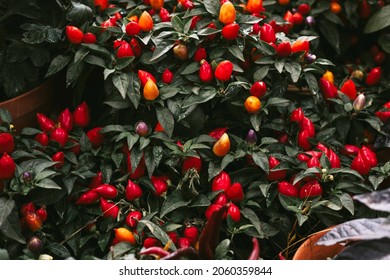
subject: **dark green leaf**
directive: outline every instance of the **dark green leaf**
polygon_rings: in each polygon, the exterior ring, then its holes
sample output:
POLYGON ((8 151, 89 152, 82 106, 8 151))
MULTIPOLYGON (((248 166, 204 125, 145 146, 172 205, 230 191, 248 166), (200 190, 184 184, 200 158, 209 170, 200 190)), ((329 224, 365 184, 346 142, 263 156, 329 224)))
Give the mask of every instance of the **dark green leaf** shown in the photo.
POLYGON ((57 28, 40 24, 24 24, 20 27, 25 30, 27 31, 23 33, 23 37, 22 41, 29 44, 40 44, 44 42, 51 43, 56 43, 60 41, 61 40, 62 30, 57 28))
POLYGON ((388 33, 386 34, 381 35, 381 36, 378 41, 378 42, 380 46, 386 53, 390 53, 390 34, 388 33))
POLYGON ((0 200, 0 228, 3 226, 4 222, 5 222, 15 206, 15 203, 13 199, 6 199, 5 197, 1 197, 0 200))
POLYGON ((172 18, 171 20, 172 26, 175 30, 179 32, 183 32, 184 28, 184 24, 180 17, 177 15, 173 17, 172 18))
POLYGON ((255 114, 251 114, 250 117, 250 122, 252 126, 255 131, 259 131, 260 129, 261 124, 262 120, 261 114, 259 113, 255 114))
POLYGON ((338 53, 340 53, 340 37, 338 29, 336 25, 330 22, 326 21, 320 21, 319 24, 319 28, 321 32, 325 38, 336 51, 338 53))
POLYGON ((218 260, 226 260, 228 257, 229 250, 230 244, 230 240, 228 239, 223 239, 218 245, 215 250, 215 259, 218 260))
POLYGON ((107 258, 107 260, 114 260, 123 259, 125 255, 133 249, 133 245, 128 242, 121 242, 119 243, 114 245, 111 249, 110 253, 108 253, 107 258))
POLYGON ((260 81, 264 79, 267 75, 270 67, 267 65, 262 67, 261 67, 257 69, 253 76, 253 79, 256 81, 260 81))
POLYGON ((265 153, 258 151, 259 152, 255 152, 251 153, 251 155, 253 159, 256 164, 257 165, 263 170, 267 173, 269 172, 269 163, 268 158, 265 153))
POLYGON ((219 2, 220 1, 208 0, 204 0, 203 2, 206 9, 208 13, 209 13, 214 16, 217 16, 219 14, 220 6, 221 6, 219 2))
POLYGON ((300 64, 297 62, 293 61, 291 62, 287 62, 285 65, 285 70, 289 73, 291 78, 294 83, 296 83, 299 79, 301 72, 302 69, 300 64))
POLYGON ((127 95, 133 104, 135 108, 138 108, 141 97, 140 89, 141 87, 140 81, 138 77, 135 73, 131 72, 127 75, 129 75, 129 86, 127 89, 127 95))
POLYGON ((228 50, 231 54, 241 61, 244 62, 245 60, 243 53, 243 52, 238 45, 233 45, 229 47, 228 50))
POLYGON ((92 18, 93 14, 93 12, 91 8, 81 3, 73 2, 72 0, 72 6, 68 12, 66 16, 69 21, 74 25, 79 25, 87 21, 92 18))
POLYGON ((167 197, 163 204, 161 208, 161 217, 163 217, 169 213, 179 208, 184 207, 190 204, 190 201, 187 201, 185 200, 181 191, 176 191, 171 194, 172 195, 167 196, 167 197))
POLYGON ((364 29, 364 33, 372 33, 383 29, 389 26, 390 26, 390 16, 389 18, 390 10, 390 5, 387 5, 377 11, 374 15, 372 15, 366 24, 364 29))
POLYGON ((117 73, 112 76, 114 86, 117 88, 121 95, 124 100, 127 94, 128 88, 130 84, 130 76, 127 74, 129 73, 117 73))
POLYGON ((245 217, 249 220, 256 229, 259 235, 264 235, 264 234, 261 228, 261 223, 259 218, 253 210, 249 208, 244 208, 240 210, 244 217, 245 217))
POLYGON ((274 65, 276 69, 279 73, 282 73, 283 70, 285 65, 285 60, 276 60, 274 63, 274 65))
POLYGON ((26 243, 25 237, 22 235, 21 231, 20 222, 20 218, 16 209, 14 209, 7 217, 5 222, 0 226, 0 230, 3 234, 5 236, 22 244, 26 243))
POLYGON ((198 94, 192 94, 188 96, 184 99, 182 107, 183 109, 188 108, 194 105, 195 104, 199 104, 204 103, 212 99, 217 93, 216 89, 212 87, 206 87, 201 89, 198 94))
POLYGON ((174 118, 171 112, 168 108, 164 107, 160 108, 156 108, 156 110, 157 118, 166 133, 169 137, 171 136, 174 130, 175 122, 174 118))
POLYGON ((377 260, 390 260, 390 238, 382 238, 384 239, 363 241, 353 244, 352 244, 340 252, 334 259, 337 260, 360 260, 364 261, 377 260))
POLYGON ((53 75, 57 73, 66 67, 71 60, 71 56, 67 55, 59 54, 61 55, 56 56, 51 62, 49 67, 46 73, 45 77, 48 77, 53 75))
POLYGON ((353 215, 354 215, 355 209, 354 203, 352 197, 347 193, 343 193, 340 195, 338 195, 338 197, 340 200, 343 206, 353 215))
POLYGON ((150 60, 151 61, 155 61, 161 57, 174 47, 175 43, 174 41, 170 40, 163 40, 157 45, 150 60))
POLYGON ((56 243, 52 242, 54 243, 49 243, 46 247, 50 252, 56 256, 63 258, 69 257, 71 255, 69 251, 65 246, 58 243, 56 243))
POLYGON ((7 250, 5 249, 0 249, 0 260, 9 260, 9 255, 7 250))
MULTIPOLYGON (((146 220, 143 219, 138 222, 141 224, 147 226, 153 236, 154 236, 161 241, 164 246, 168 243, 170 239, 166 232, 159 227, 159 226, 152 222, 147 220, 146 220)), ((174 249, 174 244, 171 244, 171 248, 174 249)))
POLYGON ((290 100, 278 97, 273 97, 275 98, 271 98, 266 102, 266 106, 288 106, 292 103, 291 102, 290 100))
POLYGON ((188 64, 185 69, 181 72, 182 75, 186 75, 195 73, 195 72, 199 71, 200 65, 198 62, 193 62, 189 64, 188 64))

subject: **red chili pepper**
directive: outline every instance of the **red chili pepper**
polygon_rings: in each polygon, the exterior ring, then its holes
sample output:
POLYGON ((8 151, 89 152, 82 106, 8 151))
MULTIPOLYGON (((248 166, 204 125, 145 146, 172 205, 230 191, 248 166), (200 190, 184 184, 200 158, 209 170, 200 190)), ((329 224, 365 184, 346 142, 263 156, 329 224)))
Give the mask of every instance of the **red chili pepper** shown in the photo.
POLYGON ((240 209, 234 204, 231 202, 228 208, 228 209, 227 213, 234 222, 238 223, 240 221, 241 217, 240 209))
POLYGON ((293 185, 290 183, 286 181, 283 181, 278 183, 278 192, 286 196, 294 197, 298 197, 299 192, 298 188, 293 185))
POLYGON ((56 142, 62 147, 64 147, 66 144, 69 138, 69 134, 67 129, 61 127, 57 127, 51 132, 50 137, 51 140, 56 142))
POLYGON ((362 158, 371 168, 377 166, 378 162, 376 154, 371 149, 366 146, 363 146, 360 151, 362 158))
POLYGON ((100 198, 100 206, 102 213, 103 217, 107 218, 116 219, 118 215, 119 211, 119 207, 113 203, 108 202, 108 201, 103 198, 100 198))
POLYGON ((197 16, 193 16, 191 20, 190 29, 192 29, 190 30, 195 29, 196 25, 202 18, 200 15, 195 15, 197 16))
POLYGON ((127 147, 128 146, 123 146, 123 149, 122 149, 126 157, 127 169, 127 171, 130 175, 130 179, 132 180, 136 180, 140 178, 145 174, 146 168, 144 156, 142 156, 141 160, 135 170, 133 170, 131 162, 131 154, 127 147))
POLYGON ((46 206, 43 206, 36 210, 36 215, 40 218, 43 223, 47 220, 48 214, 46 208, 46 206))
POLYGON ((297 108, 292 112, 290 116, 290 120, 291 122, 295 122, 299 123, 303 120, 304 114, 303 109, 299 107, 300 108, 297 108))
POLYGON ((35 135, 34 140, 41 144, 41 145, 45 147, 46 146, 48 146, 50 139, 49 141, 49 137, 46 132, 41 132, 43 133, 39 133, 35 135))
POLYGON ((11 179, 14 177, 15 169, 16 169, 16 165, 12 157, 10 156, 5 152, 4 152, 2 156, 0 158, 0 180, 4 180, 11 179))
POLYGON ((24 216, 29 212, 35 212, 36 210, 36 208, 33 202, 29 202, 24 204, 23 204, 20 209, 20 212, 22 216, 24 216))
POLYGON ((310 10, 311 10, 311 6, 309 4, 305 3, 301 4, 298 7, 298 12, 302 14, 302 15, 306 15, 309 14, 310 10))
POLYGON ((89 107, 85 101, 76 107, 76 108, 73 113, 74 126, 75 125, 79 127, 87 127, 90 122, 90 112, 89 107))
POLYGON ((103 144, 104 140, 104 136, 101 132, 102 128, 100 127, 97 127, 90 129, 86 134, 88 138, 91 143, 93 148, 97 149, 98 148, 103 144))
POLYGON ((240 27, 236 22, 225 25, 222 29, 222 31, 221 33, 222 37, 226 40, 233 40, 237 39, 237 38, 239 34, 240 27))
POLYGON ((67 108, 66 108, 59 114, 58 119, 57 119, 60 124, 60 126, 70 131, 73 129, 73 116, 69 109, 67 108))
POLYGON ((379 66, 374 68, 373 68, 368 74, 366 78, 366 84, 369 86, 373 86, 378 84, 380 80, 381 76, 381 67, 379 66))
POLYGON ((82 194, 81 195, 77 200, 75 203, 77 204, 75 205, 89 205, 98 202, 99 198, 99 196, 96 192, 92 190, 88 190, 82 194))
POLYGON ((93 189, 97 187, 98 186, 103 184, 103 174, 100 170, 94 177, 92 177, 91 181, 88 186, 90 188, 88 189, 93 189))
POLYGON ((83 43, 88 44, 95 44, 97 40, 96 35, 90 32, 88 32, 84 34, 83 39, 83 43))
POLYGON ((167 68, 166 68, 163 73, 162 76, 162 81, 166 84, 171 84, 172 80, 173 80, 174 74, 167 68))
POLYGON ((359 153, 360 149, 358 146, 349 144, 345 144, 343 148, 339 151, 344 155, 351 156, 355 156, 359 153))
POLYGON ((186 156, 181 166, 181 170, 182 174, 185 174, 188 170, 193 169, 200 173, 202 166, 202 161, 200 157, 190 156, 186 156))
POLYGON ((117 49, 116 50, 116 57, 119 58, 130 57, 135 56, 133 50, 131 46, 128 42, 124 41, 121 41, 121 43, 117 49))
POLYGON ((197 62, 201 62, 202 60, 207 58, 207 53, 205 48, 201 47, 199 47, 195 52, 194 57, 194 61, 197 62))
POLYGON ((227 204, 229 200, 227 194, 223 192, 222 192, 218 194, 216 198, 215 198, 213 203, 219 205, 221 205, 222 206, 227 204))
POLYGON ((54 165, 54 167, 57 169, 59 169, 63 167, 65 160, 65 156, 63 152, 61 151, 60 151, 56 153, 50 158, 54 161, 57 162, 59 162, 54 165))
POLYGON ((233 70, 233 63, 228 60, 223 60, 225 61, 220 62, 217 66, 214 74, 217 80, 222 81, 222 82, 230 80, 233 70))
MULTIPOLYGON (((210 41, 214 40, 214 39, 216 36, 216 34, 211 34, 207 36, 207 39, 210 41)), ((212 22, 206 27, 212 29, 216 29, 216 27, 214 23, 212 22)))
POLYGON ((186 237, 179 237, 178 240, 178 247, 184 249, 182 248, 187 248, 191 246, 191 244, 190 240, 186 237))
POLYGON ((310 158, 310 157, 306 155, 301 153, 302 154, 298 154, 297 157, 297 159, 301 161, 306 162, 311 159, 310 158))
POLYGON ((209 132, 208 135, 217 140, 220 139, 223 134, 226 133, 227 129, 227 127, 219 127, 221 128, 217 128, 209 132))
POLYGON ((156 78, 150 73, 146 71, 142 70, 138 70, 138 76, 141 82, 142 87, 144 87, 148 80, 150 79, 155 83, 157 83, 156 78))
POLYGON ((244 194, 243 189, 241 184, 237 182, 235 182, 229 187, 226 193, 229 199, 234 202, 239 202, 243 200, 244 198, 244 194))
POLYGON ((279 44, 276 49, 276 54, 280 57, 289 57, 291 55, 292 51, 290 42, 286 41, 284 41, 279 44))
POLYGON ((131 228, 136 228, 138 224, 138 221, 142 219, 143 216, 141 212, 139 211, 131 211, 126 217, 125 221, 126 225, 127 225, 131 228))
POLYGON ((336 98, 338 97, 338 93, 337 88, 334 84, 323 78, 321 78, 320 77, 319 82, 320 89, 323 95, 326 99, 332 98, 336 98))
POLYGON ((214 75, 213 70, 211 66, 206 60, 202 60, 200 63, 199 76, 200 80, 203 82, 207 83, 213 80, 214 79, 214 75))
POLYGON ((100 12, 101 11, 105 10, 108 6, 108 4, 109 0, 94 0, 94 6, 99 8, 100 12))
POLYGON ((302 149, 306 151, 310 149, 312 146, 312 145, 308 140, 308 139, 313 137, 309 132, 308 130, 301 130, 300 132, 299 130, 297 142, 298 146, 302 148, 302 149))
POLYGON ((82 42, 84 35, 84 33, 78 28, 77 27, 68 25, 69 26, 66 26, 65 30, 67 38, 72 44, 79 44, 82 42))
POLYGON ((131 46, 133 50, 135 56, 137 57, 141 56, 142 52, 142 49, 138 41, 134 36, 130 41, 129 43, 131 46))
POLYGON ((5 132, 4 133, 0 133, 0 154, 7 153, 7 154, 11 154, 13 151, 15 147, 15 143, 13 135, 9 133, 5 132))
POLYGON ((357 96, 357 91, 355 83, 351 80, 350 79, 346 81, 345 81, 343 85, 340 90, 342 93, 348 96, 351 101, 355 100, 357 96))
POLYGON ((302 186, 299 193, 299 197, 301 198, 314 197, 321 196, 322 194, 322 187, 317 180, 312 180, 314 181, 311 181, 302 186))
POLYGON ((371 168, 368 162, 364 161, 363 157, 361 152, 359 152, 357 156, 353 159, 351 165, 351 169, 355 170, 356 171, 360 174, 363 175, 367 175, 370 171, 371 168))
POLYGON ((130 36, 134 36, 138 35, 141 31, 141 27, 140 27, 138 22, 134 21, 130 21, 127 25, 126 23, 125 30, 126 34, 130 36))
POLYGON ((364 19, 368 18, 371 14, 371 8, 370 4, 366 1, 368 0, 362 0, 360 6, 359 13, 360 17, 364 19))
POLYGON ((186 238, 188 238, 191 244, 194 244, 197 240, 198 242, 199 235, 199 231, 197 227, 193 226, 189 226, 184 229, 183 234, 186 238))
MULTIPOLYGON (((153 237, 148 237, 144 239, 143 243, 143 247, 146 249, 154 247, 157 248, 159 247, 160 249, 162 245, 161 243, 157 238, 153 237)), ((165 256, 164 254, 163 256, 165 256)))
POLYGON ((308 117, 304 116, 303 117, 300 123, 299 123, 301 132, 302 131, 306 131, 308 133, 309 137, 314 137, 315 135, 315 128, 313 123, 308 117))
POLYGON ((227 172, 223 171, 221 171, 218 175, 213 178, 212 185, 211 187, 212 191, 218 191, 223 190, 225 193, 230 188, 231 184, 231 180, 230 176, 227 172))
POLYGON ((260 28, 260 39, 268 43, 274 43, 276 40, 275 30, 274 29, 270 24, 266 23, 260 28))
POLYGON ((168 10, 163 7, 160 10, 159 15, 162 22, 169 22, 171 21, 171 17, 168 10))
POLYGON ((272 181, 277 181, 285 178, 287 174, 286 170, 272 170, 280 164, 280 161, 274 157, 270 155, 269 160, 269 172, 267 176, 267 180, 272 181))
POLYGON ((161 176, 151 176, 151 180, 153 184, 155 192, 154 190, 153 194, 158 197, 164 194, 168 189, 168 185, 166 181, 165 177, 161 176))
POLYGON ((327 154, 326 154, 328 158, 330 163, 330 167, 333 168, 340 168, 341 166, 340 158, 338 156, 332 149, 329 149, 327 154))
POLYGON ((37 113, 36 117, 39 125, 42 131, 47 132, 51 132, 55 127, 55 122, 45 115, 46 114, 41 113, 37 113))
POLYGON ((118 191, 116 187, 108 184, 102 184, 93 189, 99 196, 104 198, 107 199, 113 199, 117 197, 118 193, 118 191))
MULTIPOLYGON (((217 212, 221 210, 224 205, 214 204, 210 204, 206 209, 205 213, 205 217, 208 222, 211 218, 214 212, 217 212)), ((222 219, 225 219, 227 214, 227 211, 223 213, 222 219)))
POLYGON ((250 89, 250 94, 254 96, 255 96, 260 99, 261 98, 267 93, 267 86, 265 82, 261 81, 257 81, 253 83, 250 89))
POLYGON ((132 181, 130 180, 129 179, 126 187, 125 190, 125 196, 128 201, 132 201, 141 197, 143 193, 143 192, 140 186, 132 181))
POLYGON ((306 56, 310 49, 310 45, 309 41, 296 40, 291 46, 293 54, 294 53, 300 52, 304 52, 306 56))
POLYGON ((42 226, 42 221, 39 216, 36 213, 30 212, 26 214, 26 215, 24 218, 25 225, 26 225, 28 229, 29 229, 33 232, 38 231, 42 226))
POLYGON ((311 157, 307 162, 307 164, 308 168, 317 167, 321 168, 321 164, 318 158, 316 157, 311 157))

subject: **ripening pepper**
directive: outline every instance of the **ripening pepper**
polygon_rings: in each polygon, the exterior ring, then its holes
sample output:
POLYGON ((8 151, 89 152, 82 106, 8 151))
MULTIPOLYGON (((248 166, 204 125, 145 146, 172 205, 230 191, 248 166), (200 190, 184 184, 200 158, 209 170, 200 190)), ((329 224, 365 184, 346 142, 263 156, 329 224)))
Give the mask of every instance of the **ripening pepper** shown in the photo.
POLYGON ((252 14, 259 14, 262 10, 263 6, 262 5, 262 0, 248 0, 245 7, 248 12, 252 14))
POLYGON ((338 96, 338 91, 336 86, 335 85, 324 78, 320 78, 319 81, 319 83, 320 89, 323 95, 326 99, 333 98, 337 98, 338 96))
POLYGON ((221 5, 219 13, 219 21, 225 25, 235 22, 236 18, 236 11, 234 6, 230 1, 226 1, 221 5))
POLYGON ((12 157, 10 156, 5 152, 4 152, 0 158, 0 180, 8 179, 12 179, 14 176, 16 165, 12 157))

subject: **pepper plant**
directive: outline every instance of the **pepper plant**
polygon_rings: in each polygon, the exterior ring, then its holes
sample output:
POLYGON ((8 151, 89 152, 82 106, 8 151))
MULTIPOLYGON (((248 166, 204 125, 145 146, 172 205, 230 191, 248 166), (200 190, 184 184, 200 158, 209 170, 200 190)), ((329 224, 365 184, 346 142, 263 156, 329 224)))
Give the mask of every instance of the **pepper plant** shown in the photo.
POLYGON ((63 39, 69 48, 51 61, 47 77, 64 69, 68 86, 74 89, 74 104, 54 116, 36 115, 40 127, 26 128, 18 135, 13 134, 12 116, 1 110, 2 128, 1 140, 7 148, 0 159, 0 176, 3 189, 0 207, 6 213, 0 221, 2 236, 0 247, 11 258, 31 259, 50 256, 57 259, 72 258, 133 259, 259 259, 291 258, 300 242, 315 231, 356 218, 378 217, 383 214, 355 203, 352 196, 387 188, 390 166, 385 155, 388 144, 389 98, 388 47, 388 3, 384 1, 263 1, 159 0, 131 1, 85 1, 72 2, 80 14, 93 10, 93 15, 80 22, 70 21, 63 29, 63 39), (42 206, 48 216, 44 219, 36 213, 42 206))

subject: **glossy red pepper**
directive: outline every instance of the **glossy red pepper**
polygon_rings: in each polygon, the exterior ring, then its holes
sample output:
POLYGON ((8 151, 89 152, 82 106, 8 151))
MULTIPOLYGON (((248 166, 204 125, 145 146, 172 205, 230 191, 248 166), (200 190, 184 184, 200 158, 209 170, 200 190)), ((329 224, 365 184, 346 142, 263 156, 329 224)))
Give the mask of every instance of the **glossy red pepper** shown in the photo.
POLYGON ((233 63, 228 60, 223 60, 225 61, 220 62, 217 66, 214 74, 217 80, 224 82, 225 81, 229 81, 231 77, 233 70, 233 63))
POLYGON ((222 192, 218 194, 216 198, 215 198, 213 203, 219 205, 224 205, 228 203, 229 199, 226 193, 222 192))
POLYGON ((76 107, 76 108, 73 113, 73 117, 74 125, 78 126, 79 127, 87 127, 90 122, 91 117, 90 116, 90 112, 88 104, 85 101, 76 107))
POLYGON ((151 176, 151 180, 154 187, 154 191, 153 194, 158 197, 161 196, 166 193, 168 189, 168 185, 166 180, 165 177, 161 176, 151 176))
POLYGON ((304 52, 305 56, 309 51, 310 47, 310 45, 309 41, 301 40, 297 40, 291 45, 292 51, 293 53, 300 52, 304 52))
POLYGON ((142 49, 138 41, 134 36, 130 41, 129 43, 131 46, 133 50, 135 56, 138 57, 142 54, 142 49))
POLYGON ((141 31, 141 27, 139 26, 138 22, 132 21, 130 21, 125 27, 126 34, 130 36, 134 36, 138 35, 141 31))
POLYGON ((230 176, 227 172, 223 171, 221 171, 218 175, 213 178, 212 185, 211 187, 212 191, 221 191, 227 192, 231 185, 231 180, 230 176))
POLYGON ((65 162, 65 156, 63 152, 61 151, 60 151, 56 153, 50 158, 54 161, 59 162, 54 165, 54 167, 57 169, 61 169, 65 162))
POLYGON ((329 149, 327 154, 326 154, 328 158, 330 163, 330 167, 333 168, 340 168, 341 166, 341 164, 339 156, 331 149, 329 149))
POLYGON ((127 167, 127 172, 128 172, 130 176, 129 176, 131 180, 136 180, 140 178, 145 174, 146 170, 145 159, 143 155, 137 167, 133 170, 133 168, 131 162, 131 154, 126 145, 123 148, 123 151, 125 155, 127 167))
POLYGON ((201 62, 202 60, 207 58, 207 53, 205 48, 204 47, 201 47, 197 48, 197 49, 194 54, 194 61, 197 62, 201 62))
POLYGON ((234 202, 241 202, 244 198, 244 194, 243 189, 241 184, 237 182, 235 182, 229 187, 226 193, 228 198, 229 199, 234 202))
POLYGON ((36 215, 40 218, 43 223, 47 220, 48 214, 46 208, 46 206, 41 206, 40 208, 35 211, 36 215))
POLYGON ((366 175, 370 173, 371 168, 368 162, 367 162, 363 159, 362 154, 360 151, 357 156, 353 159, 351 165, 351 169, 355 170, 356 171, 360 174, 362 175, 366 175))
POLYGON ((169 11, 163 7, 162 7, 159 12, 159 16, 161 20, 161 22, 169 22, 171 21, 171 17, 169 11))
POLYGON ((66 129, 61 127, 57 127, 51 132, 50 137, 51 140, 56 142, 62 147, 64 147, 66 144, 69 138, 69 133, 66 129))
POLYGON ((355 83, 352 80, 348 79, 349 80, 345 81, 340 90, 342 93, 348 96, 351 101, 355 100, 357 96, 357 91, 355 83))
POLYGON ((310 10, 311 12, 311 6, 309 4, 305 3, 301 4, 298 7, 298 12, 302 14, 302 15, 306 15, 309 14, 310 10))
POLYGON ((319 82, 320 89, 325 99, 333 98, 337 98, 338 96, 338 92, 337 88, 334 84, 323 78, 321 78, 320 77, 319 82))
POLYGON ((217 128, 209 132, 208 135, 217 140, 220 139, 223 134, 226 133, 227 129, 227 127, 219 127, 221 128, 217 128))
POLYGON ((0 154, 1 154, 5 153, 10 154, 14 151, 15 145, 15 143, 13 135, 7 132, 1 133, 0 131, 0 154))
POLYGON ((351 156, 355 156, 359 153, 360 149, 358 146, 349 144, 345 144, 343 148, 339 151, 344 155, 351 156))
POLYGON ((195 244, 199 237, 199 231, 197 227, 193 226, 189 226, 184 229, 183 234, 185 237, 189 239, 191 244, 195 244))
POLYGON ((365 81, 368 86, 373 86, 378 84, 380 80, 381 76, 381 67, 379 66, 370 70, 370 71, 367 76, 365 81))
POLYGON ((227 213, 233 221, 237 223, 239 222, 241 218, 241 214, 240 210, 235 204, 231 203, 230 202, 227 213))
POLYGON ((143 216, 141 212, 139 211, 131 211, 126 217, 125 221, 126 225, 127 225, 131 228, 136 228, 138 224, 138 221, 142 219, 143 216))
POLYGON ((292 112, 290 116, 290 120, 291 122, 295 122, 299 123, 303 120, 304 114, 303 109, 299 107, 300 108, 297 108, 292 112))
POLYGON ((270 24, 266 23, 260 28, 260 39, 268 43, 275 43, 276 39, 275 31, 273 27, 270 24))
POLYGON ((364 19, 368 18, 371 14, 371 7, 367 0, 362 0, 359 9, 359 13, 360 17, 364 19))
POLYGON ((307 161, 307 165, 309 169, 310 168, 316 167, 321 168, 321 164, 318 158, 316 157, 312 157, 307 161))
POLYGON ((264 1, 260 0, 248 0, 245 7, 248 12, 252 14, 259 14, 263 9, 262 2, 264 1))
POLYGON ((44 114, 42 113, 37 113, 36 115, 37 121, 42 131, 47 132, 51 132, 55 127, 55 122, 44 114))
MULTIPOLYGON (((144 239, 143 243, 143 247, 146 249, 155 248, 159 248, 163 250, 161 242, 157 238, 153 237, 148 237, 144 239)), ((147 251, 150 255, 152 250, 146 251, 147 250, 143 250, 143 252, 147 251)), ((155 250, 153 251, 158 252, 160 253, 158 255, 160 256, 161 253, 159 251, 155 250)), ((162 256, 168 255, 169 254, 168 251, 166 255, 162 254, 162 256)))
POLYGON ((46 146, 48 146, 50 140, 49 137, 46 132, 41 132, 43 133, 39 133, 35 135, 34 140, 41 144, 41 145, 45 147, 46 146))
POLYGON ((304 185, 301 188, 299 192, 299 197, 302 198, 314 197, 321 196, 323 191, 322 187, 318 181, 317 180, 313 180, 313 181, 308 182, 304 185))
POLYGON ((292 51, 290 42, 286 41, 284 41, 279 44, 276 49, 276 54, 280 57, 289 57, 291 55, 292 51))
POLYGON ((376 154, 371 149, 366 146, 363 146, 360 151, 362 158, 371 168, 376 167, 378 164, 378 160, 376 154))
POLYGON ((250 94, 254 96, 255 96, 260 99, 261 98, 267 93, 267 86, 265 82, 263 81, 257 81, 253 83, 250 89, 250 94))
POLYGON ((20 212, 22 216, 24 216, 29 212, 35 212, 36 210, 36 208, 33 202, 29 202, 24 204, 23 204, 20 209, 20 212))
POLYGON ((69 109, 67 108, 60 113, 57 120, 60 124, 60 126, 70 131, 73 129, 73 116, 69 109))
POLYGON ((222 31, 221 33, 222 37, 226 40, 233 40, 237 39, 237 38, 239 34, 240 27, 236 22, 225 25, 222 29, 222 31))
POLYGON ((26 224, 27 228, 33 232, 35 232, 41 229, 43 223, 39 216, 36 213, 30 212, 26 214, 26 215, 24 218, 25 226, 26 224))
POLYGON ((67 27, 66 25, 65 31, 68 41, 72 43, 73 44, 79 44, 82 42, 84 35, 84 33, 78 28, 77 27, 68 25, 67 27))
POLYGON ((293 197, 298 197, 299 191, 295 186, 290 183, 286 181, 283 181, 278 183, 278 192, 283 195, 293 197))
POLYGON ((168 68, 166 68, 163 73, 162 76, 162 81, 166 84, 171 84, 173 79, 174 75, 168 68))
POLYGON ((211 66, 206 60, 202 60, 200 63, 199 76, 200 80, 205 83, 207 83, 213 80, 214 79, 214 75, 213 70, 211 66))
MULTIPOLYGON (((211 216, 212 218, 213 213, 218 211, 224 206, 217 204, 211 204, 206 208, 205 215, 206 220, 210 220, 211 216)), ((223 218, 226 218, 226 214, 228 213, 224 213, 223 218)))
POLYGON ((144 87, 148 80, 150 79, 155 83, 157 83, 157 81, 155 77, 150 73, 146 71, 142 70, 138 70, 138 76, 141 82, 142 87, 144 87))
POLYGON ((301 130, 300 132, 299 130, 297 142, 299 147, 306 151, 310 149, 312 146, 308 139, 313 137, 314 136, 310 135, 309 131, 305 130, 301 130))
POLYGON ((184 174, 189 170, 191 169, 196 170, 199 174, 202 168, 202 161, 200 157, 191 156, 187 156, 182 163, 181 167, 181 171, 183 175, 184 174))
POLYGON ((0 158, 0 180, 8 179, 12 179, 14 176, 16 165, 12 157, 10 156, 5 152, 4 152, 0 158))
POLYGON ((314 123, 308 117, 304 116, 303 115, 301 122, 299 124, 301 132, 302 131, 306 131, 308 133, 309 137, 314 137, 315 135, 315 130, 314 123))
POLYGON ((93 204, 99 201, 99 196, 96 192, 92 190, 89 190, 85 192, 81 194, 81 195, 77 200, 75 203, 77 204, 75 205, 88 205, 93 204))
POLYGON ((108 6, 108 4, 109 0, 94 0, 94 6, 98 7, 100 10, 101 11, 105 10, 108 6))
POLYGON ((88 32, 84 34, 83 39, 83 43, 88 44, 95 44, 97 41, 96 35, 90 32, 88 32))
POLYGON ((116 187, 112 185, 106 184, 102 184, 92 189, 100 196, 106 199, 113 199, 117 197, 118 193, 118 191, 116 187))
POLYGON ((90 129, 86 134, 88 138, 91 143, 93 148, 97 149, 98 148, 103 144, 104 140, 104 134, 101 133, 102 128, 100 127, 97 127, 90 129))
POLYGON ((269 172, 267 176, 267 180, 272 181, 277 181, 285 178, 287 174, 286 170, 272 170, 280 164, 280 161, 274 157, 272 156, 270 156, 268 160, 269 160, 269 172))
POLYGON ((110 202, 103 198, 100 198, 100 206, 102 213, 103 217, 108 218, 114 219, 114 221, 117 217, 119 212, 119 207, 115 204, 110 202))
POLYGON ((143 192, 140 186, 136 183, 129 179, 125 189, 125 197, 128 201, 132 201, 141 197, 142 197, 143 192))
POLYGON ((116 57, 118 58, 122 58, 135 56, 133 50, 131 46, 128 42, 124 41, 122 41, 122 42, 116 50, 116 57))

